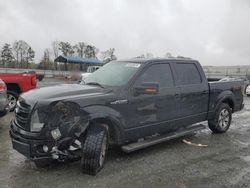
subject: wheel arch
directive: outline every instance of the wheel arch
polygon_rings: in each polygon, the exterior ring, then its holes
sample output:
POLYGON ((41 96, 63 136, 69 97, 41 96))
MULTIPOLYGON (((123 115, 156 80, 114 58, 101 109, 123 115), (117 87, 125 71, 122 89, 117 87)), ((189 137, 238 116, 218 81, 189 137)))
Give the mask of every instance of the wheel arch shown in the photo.
POLYGON ((120 145, 122 143, 124 136, 121 126, 119 121, 111 117, 100 115, 95 115, 95 116, 90 118, 89 120, 89 124, 88 128, 89 128, 95 124, 100 123, 100 124, 104 124, 108 126, 109 132, 110 144, 113 145, 120 145))
POLYGON ((208 115, 208 120, 213 119, 215 115, 216 111, 216 109, 218 109, 219 108, 221 104, 225 103, 229 105, 229 106, 232 110, 232 114, 234 112, 236 101, 235 103, 235 99, 232 93, 227 94, 223 93, 221 93, 218 97, 215 103, 217 105, 214 105, 213 109, 208 115))
POLYGON ((228 97, 224 99, 220 102, 223 103, 230 105, 229 106, 232 110, 232 112, 234 112, 235 104, 234 100, 230 97, 228 97))
POLYGON ((11 91, 17 93, 17 94, 21 94, 22 93, 22 89, 20 87, 18 83, 6 83, 7 89, 7 91, 11 91))
POLYGON ((233 113, 234 111, 236 102, 235 100, 235 96, 233 92, 228 90, 222 92, 218 95, 215 105, 216 103, 215 108, 216 109, 223 103, 225 103, 229 105, 232 110, 233 113))

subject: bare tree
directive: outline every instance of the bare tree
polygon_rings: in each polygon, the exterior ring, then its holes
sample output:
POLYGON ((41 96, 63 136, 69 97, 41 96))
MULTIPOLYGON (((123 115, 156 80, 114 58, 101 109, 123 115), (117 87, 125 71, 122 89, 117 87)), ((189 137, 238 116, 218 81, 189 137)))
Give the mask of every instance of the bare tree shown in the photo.
POLYGON ((58 57, 59 53, 59 42, 57 41, 53 41, 52 43, 52 47, 54 58, 54 59, 58 57))
POLYGON ((33 63, 33 60, 35 56, 35 52, 34 51, 30 46, 27 51, 26 63, 26 65, 27 63, 26 68, 29 68, 30 64, 33 63))
MULTIPOLYGON (((68 42, 60 42, 59 45, 59 50, 61 51, 64 56, 73 55, 74 53, 74 51, 72 45, 68 42)), ((68 70, 67 63, 64 64, 65 70, 68 70)))
POLYGON ((22 69, 24 67, 24 63, 28 62, 27 61, 27 58, 29 46, 25 41, 21 40, 19 41, 20 47, 20 59, 21 57, 20 61, 20 65, 22 69))
POLYGON ((74 54, 74 51, 72 45, 68 42, 60 42, 59 44, 59 48, 57 48, 61 51, 64 56, 66 56, 74 54))
POLYGON ((44 51, 44 54, 42 59, 40 63, 40 68, 46 70, 46 69, 50 69, 50 65, 51 61, 50 59, 51 55, 50 57, 51 53, 51 52, 47 47, 44 51))
POLYGON ((86 46, 84 42, 79 42, 73 47, 78 55, 78 56, 83 57, 84 56, 84 52, 86 48, 86 46))
POLYGON ((24 67, 28 68, 29 64, 29 63, 33 62, 34 56, 35 58, 35 53, 33 49, 27 44, 28 43, 22 40, 18 40, 13 43, 13 50, 16 57, 16 63, 17 63, 19 68, 23 68, 24 67))
POLYGON ((85 57, 88 58, 97 58, 97 54, 99 51, 95 46, 91 45, 87 45, 84 51, 85 57))
POLYGON ((103 52, 102 53, 102 57, 101 57, 103 62, 106 63, 107 63, 113 60, 116 60, 118 58, 114 55, 115 49, 114 48, 110 48, 110 49, 103 52))
MULTIPOLYGON (((59 53, 59 41, 53 41, 52 43, 52 47, 54 58, 54 59, 58 57, 59 53)), ((57 70, 57 62, 54 62, 55 69, 57 70)))
POLYGON ((20 66, 19 65, 20 58, 19 60, 20 56, 20 45, 19 41, 14 41, 13 46, 14 55, 16 60, 16 65, 20 66))
MULTIPOLYGON (((84 55, 84 51, 85 53, 86 46, 84 42, 78 42, 74 47, 73 45, 73 49, 75 49, 75 52, 79 55, 77 56, 83 57, 84 55)), ((80 66, 80 70, 83 70, 83 67, 81 63, 80 66)), ((88 67, 84 66, 84 70, 88 67)))

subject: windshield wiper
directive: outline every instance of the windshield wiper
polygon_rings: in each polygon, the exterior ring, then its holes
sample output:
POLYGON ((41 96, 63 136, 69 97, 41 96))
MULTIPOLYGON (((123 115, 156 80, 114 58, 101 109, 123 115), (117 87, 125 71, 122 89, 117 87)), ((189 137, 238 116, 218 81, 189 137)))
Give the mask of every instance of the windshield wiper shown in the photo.
POLYGON ((89 85, 94 85, 98 86, 102 88, 103 88, 105 87, 100 84, 101 83, 95 82, 89 82, 84 84, 89 85))

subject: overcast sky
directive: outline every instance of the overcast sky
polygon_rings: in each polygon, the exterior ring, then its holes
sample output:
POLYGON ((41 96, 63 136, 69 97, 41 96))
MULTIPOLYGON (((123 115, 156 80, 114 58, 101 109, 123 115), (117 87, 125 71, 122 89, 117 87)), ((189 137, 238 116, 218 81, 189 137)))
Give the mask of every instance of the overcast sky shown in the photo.
POLYGON ((72 44, 81 41, 91 43, 97 47, 102 51, 112 47, 116 48, 116 54, 119 59, 129 58, 137 56, 143 53, 150 52, 156 56, 163 57, 167 52, 171 52, 173 56, 179 55, 191 57, 199 60, 204 65, 250 65, 250 0, 104 0, 0 0, 0 46, 2 47, 4 43, 13 43, 13 41, 22 39, 29 43, 36 53, 36 63, 40 60, 45 48, 51 48, 51 42, 55 40, 72 42, 72 44))

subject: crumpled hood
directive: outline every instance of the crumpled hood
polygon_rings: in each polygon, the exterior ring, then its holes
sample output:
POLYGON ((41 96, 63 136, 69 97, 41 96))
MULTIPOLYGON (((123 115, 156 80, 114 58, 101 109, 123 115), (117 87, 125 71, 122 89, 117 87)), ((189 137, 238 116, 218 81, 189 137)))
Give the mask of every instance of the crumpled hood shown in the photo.
POLYGON ((76 95, 80 95, 91 94, 95 95, 96 94, 102 94, 104 89, 97 86, 93 86, 76 84, 62 84, 60 85, 52 86, 35 89, 34 89, 22 94, 21 97, 26 100, 36 102, 42 100, 57 98, 61 97, 65 97, 65 98, 76 95))

